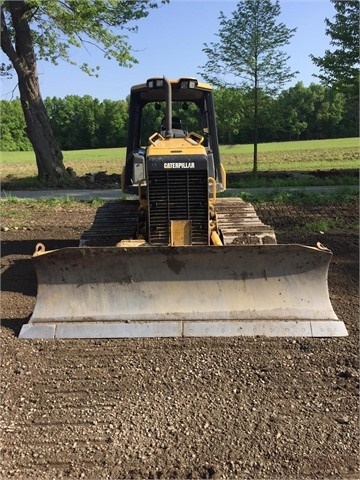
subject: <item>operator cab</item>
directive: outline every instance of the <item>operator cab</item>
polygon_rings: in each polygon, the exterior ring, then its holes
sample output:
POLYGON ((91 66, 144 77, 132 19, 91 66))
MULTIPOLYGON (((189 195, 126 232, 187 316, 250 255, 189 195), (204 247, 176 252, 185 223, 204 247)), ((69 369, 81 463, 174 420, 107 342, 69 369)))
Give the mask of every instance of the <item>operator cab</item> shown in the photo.
POLYGON ((200 83, 195 78, 182 78, 178 80, 168 80, 164 78, 150 78, 146 83, 132 86, 130 97, 129 121, 126 162, 122 175, 121 189, 125 193, 138 194, 146 185, 148 155, 150 150, 154 151, 154 143, 158 144, 163 141, 162 147, 167 149, 166 154, 174 157, 170 162, 176 163, 180 161, 185 161, 192 145, 203 146, 204 156, 207 160, 209 177, 214 178, 217 192, 225 190, 225 173, 220 162, 212 86, 200 83))

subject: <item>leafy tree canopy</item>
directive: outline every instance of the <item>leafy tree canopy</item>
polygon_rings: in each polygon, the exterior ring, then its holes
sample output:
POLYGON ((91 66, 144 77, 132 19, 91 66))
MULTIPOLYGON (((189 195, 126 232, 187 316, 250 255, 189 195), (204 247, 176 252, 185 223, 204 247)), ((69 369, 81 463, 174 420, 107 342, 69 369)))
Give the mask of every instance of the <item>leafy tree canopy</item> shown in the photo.
POLYGON ((289 57, 281 48, 288 44, 296 29, 290 29, 277 20, 280 13, 280 6, 278 1, 264 0, 240 0, 230 19, 226 17, 222 11, 219 16, 220 26, 218 34, 219 41, 204 45, 203 51, 207 54, 208 60, 205 66, 201 68, 201 75, 208 81, 215 85, 222 86, 231 86, 248 85, 252 88, 261 88, 267 91, 281 87, 293 77, 295 73, 291 73, 289 68, 286 64, 289 57), (229 81, 230 77, 234 81, 229 81))
MULTIPOLYGON (((115 58, 121 66, 128 66, 137 61, 132 55, 126 31, 136 30, 138 20, 148 15, 148 10, 168 1, 167 0, 27 0, 8 1, 0 0, 1 14, 1 48, 17 73, 21 104, 26 124, 26 133, 34 149, 38 171, 38 179, 53 184, 70 178, 64 165, 62 153, 53 134, 48 114, 41 96, 37 68, 37 61, 42 58, 56 64, 59 58, 76 65, 72 56, 74 47, 85 48, 89 45, 99 48, 106 58, 115 58)), ((98 68, 83 63, 80 68, 89 74, 95 75, 98 68)), ((3 62, 0 66, 0 73, 8 73, 7 67, 3 62)))
MULTIPOLYGON (((94 47, 100 49, 103 53, 105 58, 115 58, 121 66, 128 67, 137 62, 136 58, 132 55, 126 32, 137 31, 136 21, 149 15, 149 9, 158 7, 159 3, 166 4, 169 0, 150 1, 146 0, 133 0, 129 1, 109 0, 30 0, 24 2, 24 14, 31 30, 37 60, 45 59, 55 64, 61 59, 71 64, 78 65, 73 59, 71 51, 72 47, 83 48, 94 47)), ((11 24, 10 13, 10 1, 1 1, 0 5, 2 9, 2 31, 5 27, 13 46, 15 43, 15 30, 11 24)), ((80 67, 83 71, 94 76, 99 69, 99 66, 91 66, 83 62, 80 67)), ((1 72, 8 72, 8 66, 2 64, 1 72)))
POLYGON ((311 55, 313 62, 319 67, 321 72, 318 76, 324 83, 344 88, 353 87, 357 90, 359 83, 359 24, 360 2, 356 0, 331 0, 334 5, 336 12, 333 22, 325 18, 326 30, 326 34, 331 37, 330 45, 335 48, 326 50, 323 57, 316 57, 311 55))
POLYGON ((260 124, 261 93, 275 92, 287 83, 295 75, 287 64, 289 56, 281 49, 288 44, 296 29, 288 29, 284 24, 278 21, 280 10, 279 0, 240 0, 230 19, 220 12, 219 43, 204 44, 204 51, 209 59, 202 69, 201 74, 208 82, 220 87, 247 87, 253 95, 252 106, 252 115, 254 154, 253 172, 257 172, 257 147, 260 124))

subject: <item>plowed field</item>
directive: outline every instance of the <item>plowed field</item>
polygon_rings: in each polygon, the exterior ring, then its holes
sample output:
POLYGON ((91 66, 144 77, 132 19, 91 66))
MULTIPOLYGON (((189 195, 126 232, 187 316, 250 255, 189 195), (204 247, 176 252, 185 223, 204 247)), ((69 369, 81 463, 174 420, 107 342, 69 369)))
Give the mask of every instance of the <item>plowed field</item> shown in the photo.
MULTIPOLYGON (((260 218, 275 227, 279 243, 298 243, 313 245, 320 241, 334 252, 329 274, 330 297, 337 315, 344 320, 349 333, 347 338, 319 339, 271 339, 261 338, 113 340, 19 340, 17 336, 22 325, 27 322, 35 304, 36 279, 30 258, 37 241, 42 241, 48 249, 76 245, 81 232, 90 226, 95 210, 86 204, 60 206, 40 211, 18 205, 18 217, 3 217, 2 248, 1 406, 1 479, 83 479, 167 478, 286 479, 358 479, 360 475, 359 463, 358 298, 358 231, 353 226, 358 223, 358 204, 350 203, 323 207, 282 207, 271 205, 256 207, 260 218), (343 226, 325 233, 306 233, 303 226, 322 219, 339 223, 343 226)), ((3 212, 11 206, 2 204, 3 212)))

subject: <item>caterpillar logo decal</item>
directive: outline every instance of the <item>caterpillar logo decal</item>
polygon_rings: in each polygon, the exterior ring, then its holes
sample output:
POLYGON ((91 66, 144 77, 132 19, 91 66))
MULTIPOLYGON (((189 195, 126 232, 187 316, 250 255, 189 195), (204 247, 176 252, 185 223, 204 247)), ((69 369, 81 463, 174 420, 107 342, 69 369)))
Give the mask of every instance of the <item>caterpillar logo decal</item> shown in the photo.
POLYGON ((193 162, 165 162, 164 165, 164 169, 190 169, 195 168, 195 163, 193 162))

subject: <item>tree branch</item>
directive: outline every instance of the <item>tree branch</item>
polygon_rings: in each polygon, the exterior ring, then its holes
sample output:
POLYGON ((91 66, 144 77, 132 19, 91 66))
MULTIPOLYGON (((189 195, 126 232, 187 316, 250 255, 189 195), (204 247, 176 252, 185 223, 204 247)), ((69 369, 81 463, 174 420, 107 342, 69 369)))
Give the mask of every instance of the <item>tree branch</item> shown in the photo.
POLYGON ((6 24, 5 14, 3 9, 1 9, 1 48, 7 56, 16 70, 19 63, 20 59, 11 41, 11 37, 8 28, 6 24))
POLYGON ((26 65, 27 73, 30 71, 36 70, 36 61, 29 24, 25 14, 27 10, 26 5, 24 1, 17 1, 15 2, 10 2, 9 8, 12 20, 12 24, 15 31, 15 50, 19 59, 22 64, 21 68, 23 74, 25 65, 26 65))

